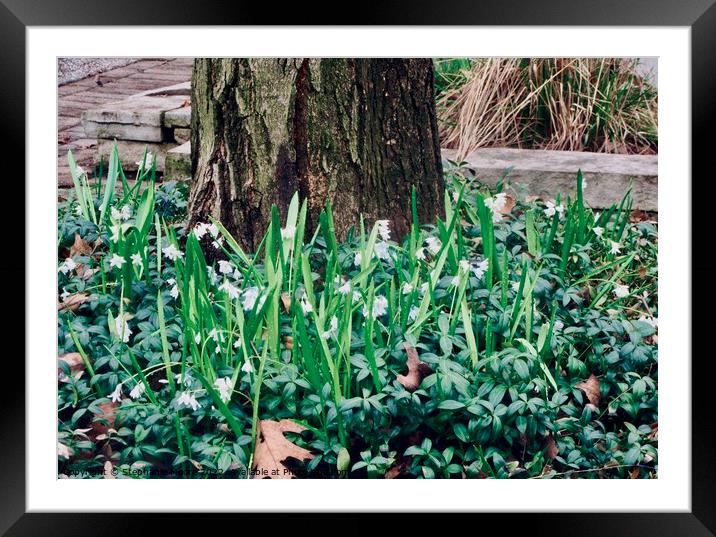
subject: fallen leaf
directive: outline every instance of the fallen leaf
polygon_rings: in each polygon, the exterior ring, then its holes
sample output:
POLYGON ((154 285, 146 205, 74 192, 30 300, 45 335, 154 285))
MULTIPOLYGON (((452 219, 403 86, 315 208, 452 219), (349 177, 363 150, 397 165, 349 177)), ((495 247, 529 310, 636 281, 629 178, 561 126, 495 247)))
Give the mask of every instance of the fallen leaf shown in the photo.
POLYGON ((408 375, 397 375, 398 382, 408 391, 412 392, 417 390, 424 377, 431 372, 430 366, 420 360, 416 349, 413 347, 406 344, 405 347, 406 353, 408 357, 407 359, 408 375))
POLYGON ((92 431, 89 436, 95 439, 100 435, 107 434, 109 430, 114 428, 117 410, 120 404, 112 402, 108 402, 98 405, 99 411, 90 425, 92 431))
POLYGON ((283 304, 284 308, 287 313, 290 313, 291 305, 291 300, 289 292, 285 292, 281 294, 281 300, 283 304))
POLYGON ((506 215, 510 213, 514 207, 516 203, 516 201, 514 197, 507 195, 505 197, 505 202, 501 209, 500 208, 498 212, 502 214, 502 215, 506 215))
POLYGON ((89 300, 89 294, 85 293, 77 293, 71 295, 67 297, 62 301, 58 303, 58 312, 65 311, 75 311, 83 304, 89 300))
POLYGON ((190 100, 185 100, 181 103, 180 107, 189 107, 191 104, 190 100))
POLYGON ((590 403, 597 407, 599 406, 600 396, 600 384, 598 378, 592 373, 589 378, 585 381, 578 382, 575 387, 582 390, 585 394, 590 403))
POLYGON ((293 348, 293 337, 291 336, 285 336, 283 340, 284 345, 287 350, 292 350, 293 348))
POLYGON ((69 254, 71 258, 77 255, 89 255, 93 250, 89 243, 82 239, 79 233, 75 233, 75 239, 73 244, 70 248, 69 254))
POLYGON ((559 449, 553 436, 549 435, 545 440, 544 456, 546 460, 550 460, 555 458, 559 453, 559 449))
POLYGON ((296 445, 285 438, 284 432, 301 433, 306 428, 288 419, 282 419, 281 421, 263 420, 259 422, 259 435, 254 454, 254 468, 256 472, 253 478, 290 479, 294 477, 293 472, 283 463, 289 458, 294 458, 300 460, 311 460, 314 456, 309 451, 296 445))
MULTIPOLYGON (((75 352, 76 353, 69 353, 58 357, 58 361, 66 363, 70 368, 71 373, 73 377, 78 378, 81 376, 84 370, 84 364, 81 355, 75 352)), ((63 372, 62 368, 58 367, 58 379, 64 383, 69 382, 69 378, 63 372)))
POLYGON ((642 267, 644 266, 640 267, 639 266, 638 273, 640 277, 641 278, 645 278, 647 275, 647 271, 646 267, 642 267))

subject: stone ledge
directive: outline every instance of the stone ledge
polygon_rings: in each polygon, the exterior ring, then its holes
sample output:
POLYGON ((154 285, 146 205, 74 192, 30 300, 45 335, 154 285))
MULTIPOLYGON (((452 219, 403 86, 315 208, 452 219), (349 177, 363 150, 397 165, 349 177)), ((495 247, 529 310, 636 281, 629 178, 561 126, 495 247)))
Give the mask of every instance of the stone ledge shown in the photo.
MULTIPOLYGON (((620 202, 631 180, 633 208, 647 211, 658 211, 658 155, 623 155, 599 153, 498 148, 477 149, 465 159, 468 168, 474 171, 479 180, 492 187, 506 174, 507 179, 518 194, 528 196, 538 196, 551 199, 557 194, 574 196, 576 189, 576 174, 580 168, 588 185, 584 193, 586 203, 595 208, 604 208, 620 202)), ((442 149, 443 159, 455 161, 456 151, 442 149)))

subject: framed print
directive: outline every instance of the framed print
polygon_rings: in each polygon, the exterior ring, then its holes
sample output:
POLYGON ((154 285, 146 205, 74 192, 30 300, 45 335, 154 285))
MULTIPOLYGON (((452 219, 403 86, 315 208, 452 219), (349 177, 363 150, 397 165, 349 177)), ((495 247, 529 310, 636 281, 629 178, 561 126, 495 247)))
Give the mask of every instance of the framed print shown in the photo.
MULTIPOLYGON (((24 280, 24 348, 8 352, 3 441, 5 490, 0 527, 9 535, 107 533, 179 527, 184 515, 261 518, 284 512, 289 525, 310 513, 332 513, 367 524, 376 512, 473 514, 521 532, 538 529, 564 535, 713 535, 716 530, 709 352, 692 346, 707 330, 708 309, 713 269, 703 233, 709 226, 708 122, 713 121, 715 7, 707 2, 638 5, 510 2, 501 9, 446 3, 364 7, 346 25, 321 25, 292 9, 267 20, 258 6, 172 3, 93 5, 2 0, 3 90, 7 163, 25 162, 6 184, 10 222, 24 221, 24 248, 14 239, 3 274, 12 295, 24 280)), ((19 297, 9 298, 7 340, 16 340, 19 297)))

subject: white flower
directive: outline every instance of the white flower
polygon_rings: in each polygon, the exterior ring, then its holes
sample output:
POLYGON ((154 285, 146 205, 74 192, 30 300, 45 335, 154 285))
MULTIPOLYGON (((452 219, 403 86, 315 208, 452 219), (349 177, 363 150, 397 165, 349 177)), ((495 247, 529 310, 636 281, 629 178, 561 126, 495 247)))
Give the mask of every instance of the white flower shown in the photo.
POLYGON ((419 308, 414 305, 410 307, 408 318, 410 322, 415 321, 419 312, 419 308))
POLYGON ((121 212, 114 206, 110 208, 111 219, 117 221, 121 220, 121 212))
POLYGON ((638 240, 637 238, 637 245, 642 247, 647 245, 648 242, 647 239, 643 238, 639 238, 638 240))
POLYGON ((584 177, 582 180, 582 188, 584 191, 587 187, 587 181, 584 177))
POLYGON ((304 314, 307 314, 313 311, 313 307, 307 299, 307 294, 306 296, 305 292, 301 299, 301 306, 304 314))
POLYGON ((323 337, 326 338, 337 337, 338 329, 338 321, 337 316, 333 315, 330 321, 330 326, 329 330, 323 332, 323 337))
POLYGON ((146 390, 144 383, 140 381, 133 387, 129 394, 132 399, 138 399, 146 390))
POLYGON ((258 297, 259 291, 257 287, 249 287, 244 291, 242 295, 241 300, 244 310, 248 311, 253 310, 256 300, 258 297))
POLYGON ((420 260, 426 260, 425 249, 421 247, 417 249, 415 254, 417 259, 420 260))
POLYGON ((177 249, 175 245, 172 244, 162 249, 162 251, 166 257, 170 260, 174 261, 184 256, 183 252, 177 249))
POLYGON ((451 279, 450 283, 450 287, 451 286, 457 287, 459 285, 460 281, 460 280, 459 276, 455 276, 451 279))
POLYGON ((350 282, 346 282, 341 286, 339 287, 338 292, 341 294, 346 295, 351 292, 351 287, 350 282))
POLYGON ((628 295, 630 291, 629 290, 628 286, 624 285, 616 285, 613 291, 614 295, 618 298, 622 298, 628 295))
POLYGON ((116 403, 121 401, 122 393, 122 383, 118 383, 114 391, 110 394, 110 398, 112 402, 116 403))
POLYGON ((433 255, 437 255, 440 250, 442 246, 440 239, 433 237, 428 237, 425 242, 427 243, 429 252, 433 255))
POLYGON ((240 294, 239 288, 232 284, 226 281, 219 286, 219 290, 224 291, 232 300, 238 298, 240 294))
POLYGON ((218 343, 219 341, 219 334, 216 328, 212 328, 207 337, 210 339, 214 339, 214 341, 218 343))
POLYGON ((596 226, 592 229, 596 236, 601 238, 603 234, 604 230, 602 227, 596 226))
MULTIPOLYGON (((192 384, 193 380, 193 378, 187 373, 185 373, 184 376, 183 384, 188 387, 192 384)), ((176 373, 174 377, 177 383, 181 383, 182 378, 182 374, 180 373, 176 373)))
POLYGON ((460 260, 459 263, 459 270, 462 272, 467 273, 470 269, 471 265, 470 264, 467 260, 460 260))
POLYGON ((180 396, 176 399, 175 404, 176 408, 178 409, 184 406, 192 408, 192 410, 197 410, 200 406, 194 395, 187 392, 180 392, 180 396))
POLYGON ((69 459, 73 453, 73 451, 69 447, 59 442, 57 444, 57 451, 58 457, 63 457, 61 458, 69 459))
POLYGON ((408 282, 405 282, 402 287, 402 294, 409 294, 413 291, 413 287, 414 288, 412 284, 408 282))
POLYGON ((241 346, 241 340, 237 338, 233 344, 234 349, 235 348, 239 348, 240 344, 241 346))
POLYGON ((111 270, 112 266, 113 267, 121 268, 124 263, 125 263, 125 259, 117 254, 113 254, 110 260, 109 266, 111 270))
POLYGON ((560 218, 562 217, 564 210, 564 206, 561 204, 556 206, 553 201, 545 201, 546 208, 544 212, 546 216, 551 217, 556 213, 558 213, 560 218))
POLYGON ((390 238, 390 230, 389 226, 390 222, 384 219, 385 220, 380 220, 376 221, 378 228, 378 233, 383 240, 384 241, 388 241, 390 238))
POLYGON ((213 238, 217 238, 219 231, 218 227, 215 223, 211 222, 213 223, 207 224, 207 229, 213 238))
POLYGON ((457 203, 459 198, 459 195, 457 191, 453 191, 452 194, 452 198, 454 203, 457 203))
POLYGON ((216 250, 220 249, 223 243, 223 237, 219 237, 219 238, 213 241, 212 240, 212 245, 216 250))
POLYGON ((235 280, 240 280, 244 277, 243 276, 241 272, 237 267, 233 272, 233 276, 235 280))
POLYGON ((245 361, 241 368, 241 371, 246 373, 250 373, 253 372, 253 368, 249 361, 247 361, 249 360, 245 361))
POLYGON ((219 272, 222 274, 228 274, 232 272, 233 270, 233 266, 230 261, 223 260, 221 260, 217 263, 219 263, 219 272))
POLYGON ((513 281, 512 283, 511 281, 511 286, 514 291, 517 292, 519 291, 520 283, 519 281, 513 281))
POLYGON ((76 264, 74 260, 70 257, 69 257, 65 259, 65 261, 59 266, 58 271, 64 273, 62 274, 66 274, 71 271, 75 269, 77 265, 76 264))
POLYGON ((200 240, 205 236, 208 231, 209 225, 208 223, 197 223, 197 224, 194 229, 193 232, 197 239, 200 240))
POLYGON ((130 256, 133 265, 142 266, 143 262, 142 257, 140 253, 135 253, 130 256))
POLYGON ((152 165, 153 159, 152 153, 148 152, 147 152, 143 160, 140 160, 134 163, 138 166, 138 168, 142 170, 146 170, 150 169, 152 165))
POLYGON ((554 326, 554 331, 561 331, 564 327, 564 323, 561 321, 560 320, 556 320, 554 326))
POLYGON ((352 295, 352 302, 356 302, 362 299, 362 296, 360 292, 361 291, 355 290, 352 295))
POLYGON ((111 207, 111 218, 116 221, 124 220, 125 221, 131 219, 131 207, 125 204, 119 211, 116 207, 111 207))
POLYGON ((484 259, 483 261, 476 263, 472 267, 472 271, 477 279, 482 279, 489 268, 489 259, 484 259))
POLYGON ((218 282, 218 276, 215 270, 211 266, 207 266, 207 274, 212 285, 216 285, 218 282))
POLYGON ((287 240, 291 240, 294 238, 296 230, 295 226, 291 225, 285 227, 281 229, 281 235, 282 239, 287 240))
POLYGON ((78 204, 75 208, 75 213, 77 216, 81 216, 83 215, 83 211, 82 207, 78 204))
POLYGON ((421 284, 420 289, 421 294, 424 295, 429 289, 429 283, 427 282, 423 282, 425 283, 421 284))
POLYGON ((658 328, 658 319, 654 317, 641 315, 638 320, 646 323, 650 325, 654 328, 658 328))
POLYGON ((233 388, 231 384, 231 379, 228 377, 223 377, 215 380, 214 384, 218 391, 219 391, 219 395, 222 402, 227 403, 230 401, 233 388))
POLYGON ((119 239, 120 225, 118 224, 110 227, 111 235, 110 240, 113 242, 117 242, 119 239))
POLYGON ((613 254, 619 253, 621 247, 620 243, 614 241, 610 241, 610 253, 613 254))
POLYGON ((362 259, 362 254, 361 252, 357 252, 354 257, 354 265, 358 267, 362 266, 361 265, 362 259))
POLYGON ((176 300, 179 296, 179 290, 177 285, 176 284, 171 288, 170 292, 170 296, 174 299, 176 300))
POLYGON ((115 319, 115 329, 118 336, 124 343, 127 343, 132 332, 128 325, 127 320, 127 313, 119 314, 115 319))
POLYGON ((60 298, 64 301, 70 294, 65 288, 63 288, 63 292, 60 294, 60 298))
POLYGON ((382 241, 377 243, 376 243, 374 248, 375 254, 378 258, 384 260, 389 258, 388 242, 382 241))
MULTIPOLYGON (((385 297, 381 295, 374 296, 372 315, 373 318, 376 318, 386 314, 387 312, 388 301, 385 297)), ((367 317, 368 313, 367 306, 363 306, 363 315, 367 317)))
POLYGON ((197 332, 194 337, 194 340, 197 345, 199 345, 201 342, 201 335, 197 332))

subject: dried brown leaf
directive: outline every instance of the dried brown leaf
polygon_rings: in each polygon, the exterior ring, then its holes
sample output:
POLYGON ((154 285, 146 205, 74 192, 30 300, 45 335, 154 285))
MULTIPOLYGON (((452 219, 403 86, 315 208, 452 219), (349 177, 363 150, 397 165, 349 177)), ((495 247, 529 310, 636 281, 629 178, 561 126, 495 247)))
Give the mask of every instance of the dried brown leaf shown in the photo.
POLYGON ((300 460, 311 460, 314 456, 309 451, 296 445, 285 438, 284 432, 300 433, 306 428, 288 419, 282 419, 281 421, 263 420, 259 422, 259 435, 254 454, 254 468, 256 472, 253 478, 290 479, 295 475, 284 463, 289 458, 294 458, 300 460))
POLYGON ((290 313, 291 307, 291 300, 289 292, 285 292, 281 294, 281 300, 285 310, 288 313, 290 313))
POLYGON ((550 460, 555 458, 559 453, 559 449, 553 436, 549 435, 546 439, 545 442, 544 455, 546 460, 550 460))
MULTIPOLYGON (((70 368, 71 373, 73 377, 78 378, 81 376, 84 370, 84 364, 81 355, 75 352, 76 353, 69 353, 58 357, 58 361, 66 363, 70 368)), ((64 373, 62 369, 58 365, 58 379, 63 383, 69 382, 69 378, 64 373)))
POLYGON ((600 383, 597 377, 592 373, 589 378, 585 381, 578 382, 575 387, 582 390, 585 394, 590 403, 597 407, 599 406, 600 398, 600 383))
POLYGON ((69 254, 71 258, 77 255, 87 255, 91 254, 93 250, 89 243, 82 239, 79 233, 75 233, 75 239, 73 244, 70 248, 69 254))
POLYGON ((99 404, 98 407, 100 412, 96 414, 90 425, 91 429, 89 436, 96 439, 100 435, 107 434, 111 428, 112 430, 115 424, 117 411, 119 404, 112 402, 99 404))
POLYGON ((83 304, 89 300, 89 294, 85 293, 77 293, 71 295, 67 297, 62 301, 58 303, 58 311, 75 311, 83 304))
POLYGON ((284 345, 287 350, 292 350, 293 348, 293 337, 291 336, 285 336, 283 340, 284 345))
POLYGON ((510 213, 514 207, 516 203, 516 202, 515 198, 509 195, 505 195, 505 202, 501 209, 499 209, 499 213, 506 215, 510 213))
POLYGON ((408 375, 397 375, 397 380, 406 390, 411 392, 417 390, 421 383, 423 378, 431 372, 430 366, 420 360, 416 349, 413 347, 406 344, 405 348, 407 356, 408 375))

